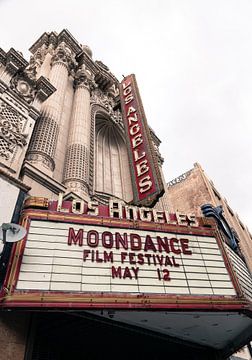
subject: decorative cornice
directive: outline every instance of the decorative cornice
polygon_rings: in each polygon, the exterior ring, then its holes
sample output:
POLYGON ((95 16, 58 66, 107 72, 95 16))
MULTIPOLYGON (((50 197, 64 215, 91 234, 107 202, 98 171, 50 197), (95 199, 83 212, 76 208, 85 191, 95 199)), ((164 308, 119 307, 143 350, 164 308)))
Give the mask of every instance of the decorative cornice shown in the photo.
POLYGON ((47 79, 43 76, 42 76, 37 80, 36 84, 37 92, 36 96, 38 97, 41 102, 43 102, 51 95, 56 91, 56 88, 50 83, 48 79, 47 79))
POLYGON ((80 45, 77 41, 71 34, 68 30, 64 29, 58 34, 55 32, 48 33, 44 33, 34 44, 30 49, 33 55, 43 46, 49 51, 50 43, 52 48, 56 49, 56 53, 53 57, 53 61, 59 61, 67 66, 69 65, 69 59, 63 57, 62 50, 59 54, 57 51, 57 47, 61 49, 63 47, 68 48, 71 52, 73 57, 72 62, 74 64, 75 57, 79 66, 85 65, 88 70, 93 74, 95 82, 102 90, 106 90, 110 88, 113 84, 120 84, 116 78, 109 70, 109 68, 100 61, 93 61, 90 55, 90 50, 88 53, 87 49, 80 45))
POLYGON ((59 45, 62 41, 63 42, 68 45, 71 50, 72 50, 75 55, 79 55, 77 54, 81 53, 82 49, 80 45, 77 41, 71 34, 68 30, 65 29, 59 33, 57 40, 59 45))
POLYGON ((106 65, 105 65, 100 61, 95 61, 95 62, 84 52, 86 51, 82 51, 76 58, 80 66, 84 64, 92 73, 94 76, 95 81, 99 87, 103 90, 107 90, 109 88, 114 84, 118 85, 119 83, 115 76, 111 73, 106 65))
POLYGON ((31 46, 29 50, 30 50, 32 54, 35 54, 39 48, 40 48, 44 45, 48 48, 50 44, 55 48, 63 42, 69 46, 69 47, 75 55, 78 55, 82 50, 81 46, 68 30, 64 29, 58 34, 55 32, 47 32, 43 33, 37 41, 31 46))
POLYGON ((30 47, 29 51, 33 54, 35 54, 35 53, 39 48, 45 44, 47 47, 49 44, 49 39, 50 33, 46 32, 44 33, 43 33, 35 43, 30 47))
POLYGON ((23 57, 23 56, 18 53, 15 49, 11 48, 6 55, 6 71, 12 75, 13 75, 19 70, 23 70, 28 64, 28 63, 23 57))

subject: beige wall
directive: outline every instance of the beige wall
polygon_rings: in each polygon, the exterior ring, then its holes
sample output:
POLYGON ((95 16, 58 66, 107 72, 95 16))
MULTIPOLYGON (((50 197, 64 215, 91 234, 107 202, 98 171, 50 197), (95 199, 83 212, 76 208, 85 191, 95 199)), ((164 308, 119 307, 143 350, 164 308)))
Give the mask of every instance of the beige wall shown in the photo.
POLYGON ((234 228, 238 235, 240 240, 240 247, 250 269, 252 272, 252 237, 248 230, 240 220, 237 214, 231 209, 226 200, 217 190, 208 178, 199 164, 196 163, 193 169, 189 171, 184 175, 182 180, 174 181, 174 184, 169 183, 167 194, 169 205, 169 211, 172 212, 178 211, 183 212, 193 212, 198 216, 202 216, 200 207, 204 204, 209 203, 215 206, 222 205, 225 217, 230 226, 234 228))

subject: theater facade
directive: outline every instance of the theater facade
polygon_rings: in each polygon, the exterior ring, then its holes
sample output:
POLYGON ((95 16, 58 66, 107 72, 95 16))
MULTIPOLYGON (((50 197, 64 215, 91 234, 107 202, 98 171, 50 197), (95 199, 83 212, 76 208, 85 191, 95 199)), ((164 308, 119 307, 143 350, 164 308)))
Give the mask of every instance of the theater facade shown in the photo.
POLYGON ((244 257, 233 247, 214 219, 183 211, 171 211, 162 166, 163 160, 159 151, 160 140, 148 125, 135 76, 131 74, 118 81, 105 64, 93 60, 90 48, 79 43, 66 29, 59 33, 44 33, 30 48, 32 55, 29 63, 14 49, 0 52, 0 185, 5 197, 1 205, 1 222, 20 223, 28 231, 22 240, 14 244, 5 244, 1 254, 0 329, 2 335, 0 341, 6 359, 98 359, 105 354, 111 358, 152 358, 161 359, 165 356, 192 359, 225 359, 250 341, 252 334, 252 279, 244 257))

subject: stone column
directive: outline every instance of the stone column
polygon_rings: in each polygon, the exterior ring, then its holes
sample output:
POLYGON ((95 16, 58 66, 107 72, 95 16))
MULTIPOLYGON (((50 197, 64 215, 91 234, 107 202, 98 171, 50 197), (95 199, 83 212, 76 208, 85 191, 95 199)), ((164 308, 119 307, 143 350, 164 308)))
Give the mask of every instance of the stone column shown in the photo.
POLYGON ((30 147, 28 153, 27 159, 33 162, 43 166, 43 171, 52 176, 55 166, 54 160, 61 118, 64 102, 65 93, 67 85, 69 71, 72 61, 72 54, 70 49, 66 47, 63 41, 57 48, 52 58, 52 67, 50 73, 50 81, 57 91, 43 104, 41 116, 36 125, 30 147))
POLYGON ((91 117, 90 114, 90 92, 93 86, 93 82, 90 73, 83 67, 77 71, 75 79, 75 90, 72 115, 70 125, 71 123, 68 141, 68 146, 66 155, 64 177, 64 183, 68 188, 68 190, 73 191, 84 199, 88 200, 89 188, 89 168, 90 146, 91 117))

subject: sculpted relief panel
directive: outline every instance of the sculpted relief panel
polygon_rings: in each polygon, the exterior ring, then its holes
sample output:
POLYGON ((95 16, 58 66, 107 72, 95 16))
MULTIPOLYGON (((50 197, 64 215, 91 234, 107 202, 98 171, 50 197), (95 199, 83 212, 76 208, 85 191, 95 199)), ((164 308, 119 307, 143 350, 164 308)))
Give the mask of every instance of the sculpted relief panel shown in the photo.
POLYGON ((22 153, 24 154, 26 146, 27 146, 30 129, 29 130, 28 120, 15 109, 12 106, 1 100, 0 101, 0 162, 7 167, 11 167, 14 172, 17 171, 18 162, 22 153))

